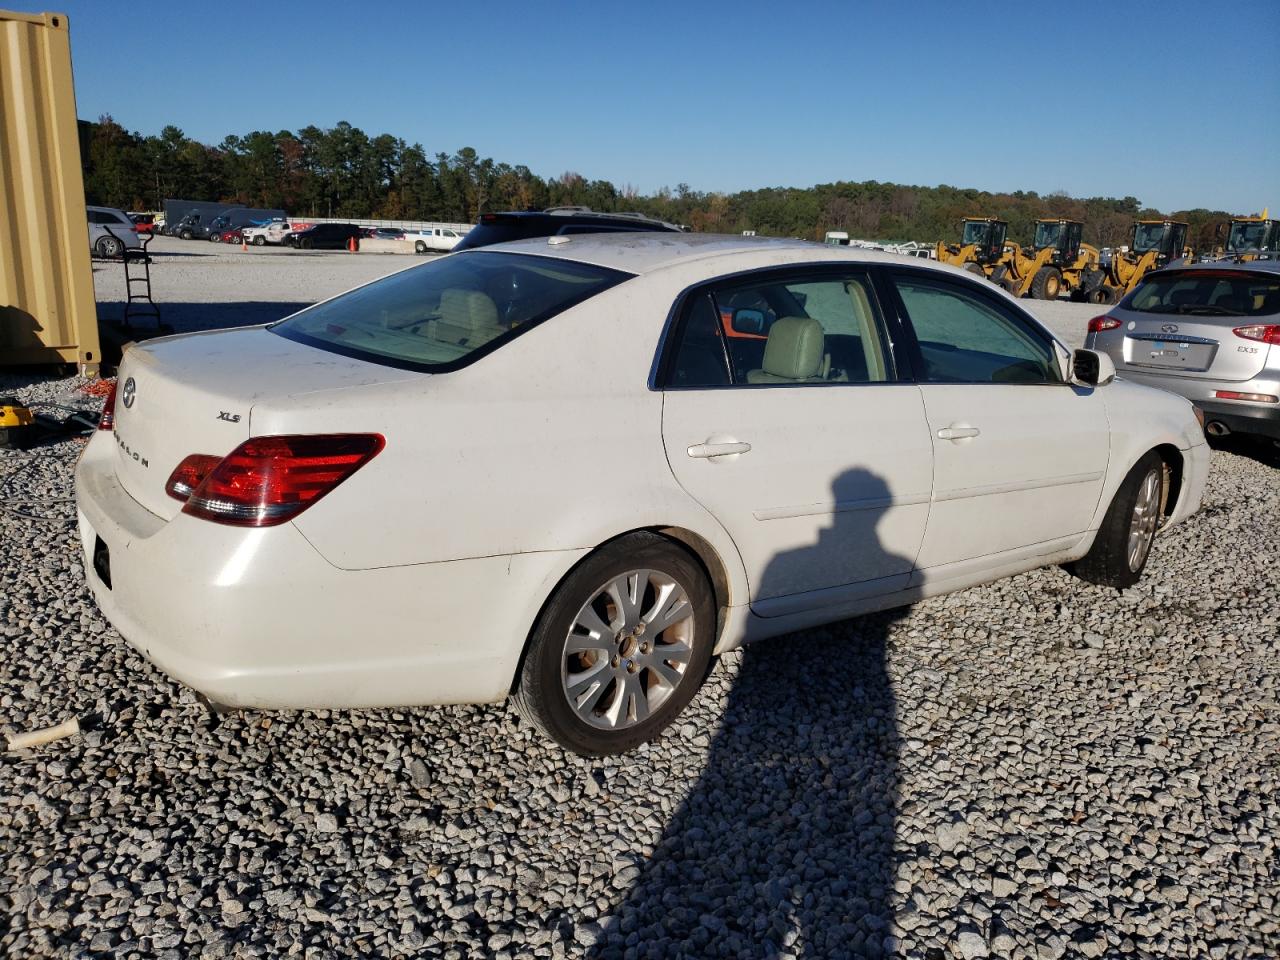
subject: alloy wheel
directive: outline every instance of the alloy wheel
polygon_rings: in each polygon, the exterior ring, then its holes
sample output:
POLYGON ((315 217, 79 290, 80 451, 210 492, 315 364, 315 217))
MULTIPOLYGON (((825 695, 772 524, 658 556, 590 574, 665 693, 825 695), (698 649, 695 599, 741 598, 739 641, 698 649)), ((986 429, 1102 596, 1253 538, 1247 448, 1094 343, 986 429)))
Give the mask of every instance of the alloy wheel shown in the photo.
POLYGON ((567 635, 561 659, 562 692, 577 716, 584 722, 599 729, 620 730, 640 724, 655 712, 686 678, 697 636, 693 606, 684 587, 670 576, 658 570, 640 569, 620 574, 598 588, 578 612, 567 635))
POLYGON ((1140 484, 1130 524, 1127 545, 1127 560, 1130 571, 1135 572, 1140 570, 1146 558, 1153 540, 1159 517, 1160 474, 1158 470, 1153 469, 1146 474, 1140 484))

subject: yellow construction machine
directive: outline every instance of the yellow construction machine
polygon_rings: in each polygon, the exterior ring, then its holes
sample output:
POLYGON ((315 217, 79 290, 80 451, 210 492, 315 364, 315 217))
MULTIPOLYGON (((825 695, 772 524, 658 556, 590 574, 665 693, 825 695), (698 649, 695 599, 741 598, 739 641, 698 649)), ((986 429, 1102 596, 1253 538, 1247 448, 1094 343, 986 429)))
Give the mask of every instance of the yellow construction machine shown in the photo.
POLYGON ((1113 304, 1136 287, 1146 274, 1177 259, 1191 257, 1191 250, 1185 244, 1188 226, 1185 222, 1165 220, 1145 220, 1135 222, 1132 240, 1128 251, 1113 251, 1108 262, 1084 271, 1083 284, 1084 296, 1087 301, 1103 305, 1113 304))
POLYGON ((1073 299, 1083 299, 1084 279, 1090 269, 1096 269, 1100 261, 1098 249, 1081 241, 1083 225, 1080 221, 1061 219, 1039 219, 1037 223, 1032 245, 1026 252, 1016 243, 1006 243, 1004 255, 990 272, 990 279, 1018 298, 1029 295, 1037 299, 1056 300, 1064 289, 1069 291, 1073 299))
POLYGON ((1268 218, 1268 209, 1264 208, 1261 214, 1249 217, 1231 218, 1225 254, 1239 260, 1275 259, 1280 258, 1280 221, 1268 218))
POLYGON ((936 259, 940 262, 957 266, 985 278, 1004 255, 1007 222, 994 218, 967 218, 962 221, 961 244, 947 244, 940 240, 936 246, 936 259))

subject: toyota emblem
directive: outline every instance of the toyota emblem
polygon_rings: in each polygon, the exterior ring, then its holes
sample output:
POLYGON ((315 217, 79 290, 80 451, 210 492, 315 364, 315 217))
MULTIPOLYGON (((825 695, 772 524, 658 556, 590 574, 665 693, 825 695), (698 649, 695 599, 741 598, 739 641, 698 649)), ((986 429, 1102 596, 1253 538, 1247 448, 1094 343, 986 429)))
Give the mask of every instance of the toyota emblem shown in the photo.
POLYGON ((1178 330, 1178 325, 1170 323, 1167 323, 1162 325, 1160 329, 1164 333, 1176 333, 1178 330))
POLYGON ((123 387, 122 396, 123 405, 127 408, 131 408, 136 398, 136 385, 133 378, 129 377, 125 382, 123 387))

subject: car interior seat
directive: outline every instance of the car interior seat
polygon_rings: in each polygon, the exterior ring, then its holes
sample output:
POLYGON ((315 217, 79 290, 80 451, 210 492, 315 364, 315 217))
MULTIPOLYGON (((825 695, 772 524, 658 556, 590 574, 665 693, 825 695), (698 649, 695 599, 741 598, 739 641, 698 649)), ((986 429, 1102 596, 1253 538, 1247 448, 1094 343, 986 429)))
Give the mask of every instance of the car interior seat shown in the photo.
POLYGON ((498 311, 494 300, 482 292, 453 288, 442 290, 439 312, 439 319, 431 325, 430 334, 436 339, 444 342, 473 347, 480 346, 505 332, 505 328, 498 323, 498 311))
POLYGON ((764 351, 761 368, 747 371, 747 383, 754 384, 826 382, 830 373, 830 357, 825 350, 825 337, 822 326, 817 320, 806 317, 781 317, 770 328, 764 351))
POLYGON ((1213 305, 1236 315, 1244 315, 1250 312, 1253 305, 1251 297, 1234 293, 1227 293, 1216 298, 1213 305))

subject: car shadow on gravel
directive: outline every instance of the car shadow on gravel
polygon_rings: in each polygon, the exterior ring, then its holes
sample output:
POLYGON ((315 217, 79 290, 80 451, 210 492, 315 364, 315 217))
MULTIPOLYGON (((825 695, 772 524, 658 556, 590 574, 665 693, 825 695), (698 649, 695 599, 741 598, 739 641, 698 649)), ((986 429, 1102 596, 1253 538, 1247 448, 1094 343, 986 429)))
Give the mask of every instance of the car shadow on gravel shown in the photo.
POLYGON ((1216 451, 1246 457, 1269 467, 1280 468, 1280 443, 1263 437, 1234 434, 1224 438, 1210 438, 1210 446, 1216 451))
MULTIPOLYGON (((744 650, 719 731, 712 740, 699 781, 667 825, 662 839, 621 902, 613 910, 589 955, 597 958, 688 957, 881 957, 892 918, 899 748, 894 693, 886 668, 886 643, 891 624, 908 613, 903 607, 753 644, 744 650)), ((794 565, 827 555, 827 547, 856 551, 878 570, 909 570, 911 562, 881 550, 875 531, 885 509, 881 507, 840 511, 813 547, 777 555, 767 568, 761 587, 796 570, 794 565)), ((835 502, 886 500, 892 495, 883 482, 859 470, 838 477, 833 490, 835 502)))

